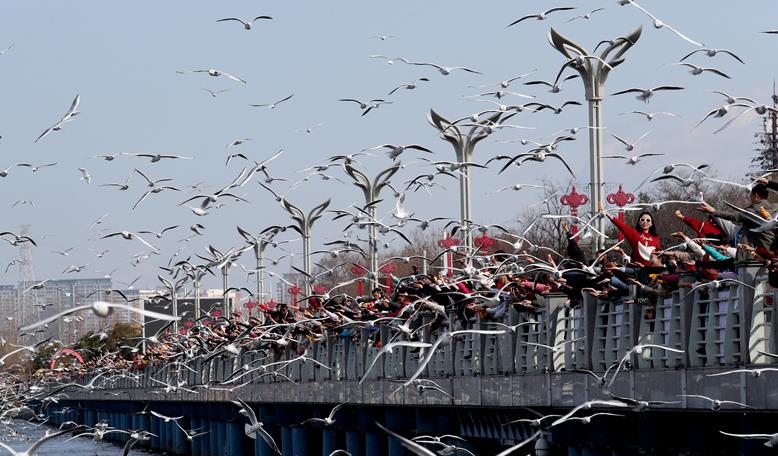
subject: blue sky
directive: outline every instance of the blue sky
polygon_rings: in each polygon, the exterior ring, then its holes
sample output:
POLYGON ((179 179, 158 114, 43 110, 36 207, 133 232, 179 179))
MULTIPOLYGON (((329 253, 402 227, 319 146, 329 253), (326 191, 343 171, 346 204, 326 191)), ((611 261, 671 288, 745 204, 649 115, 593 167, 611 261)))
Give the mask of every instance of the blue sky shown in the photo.
MULTIPOLYGON (((129 190, 121 192, 98 184, 123 181, 134 167, 158 178, 170 178, 179 189, 204 180, 215 189, 230 182, 247 164, 238 158, 225 167, 225 145, 238 137, 255 139, 232 149, 260 162, 282 147, 286 152, 270 165, 273 174, 296 180, 302 175, 296 172, 336 154, 347 154, 384 143, 419 143, 434 150, 436 159, 453 160, 451 149, 424 120, 430 108, 455 119, 486 107, 462 97, 479 93, 467 86, 492 83, 538 68, 529 78, 552 79, 564 59, 547 43, 546 34, 551 26, 590 49, 601 39, 618 37, 643 24, 645 33, 609 79, 607 92, 668 84, 686 87, 683 92, 658 94, 647 106, 631 96, 607 97, 604 120, 609 132, 632 139, 653 128, 635 152, 667 153, 630 168, 617 161, 606 162, 606 181, 631 187, 656 167, 673 161, 712 162, 721 177, 738 179, 747 171, 758 121, 741 122, 719 134, 711 134, 723 121, 711 120, 691 130, 707 112, 723 104, 722 99, 706 90, 718 90, 768 103, 776 67, 771 57, 778 46, 778 36, 757 33, 778 27, 778 4, 769 0, 742 2, 645 0, 639 3, 669 24, 711 47, 731 49, 745 60, 745 66, 725 56, 695 56, 690 62, 719 68, 734 77, 731 81, 710 74, 695 76, 670 64, 695 48, 665 29, 655 30, 646 16, 632 6, 621 7, 611 0, 566 2, 473 2, 433 1, 117 2, 4 2, 0 16, 0 49, 15 44, 0 60, 3 77, 0 112, 0 169, 17 162, 59 164, 32 174, 27 168, 14 168, 2 180, 3 230, 17 231, 20 224, 32 224, 34 238, 49 234, 34 252, 37 279, 56 278, 69 265, 89 265, 79 276, 90 278, 120 267, 113 277, 129 281, 142 273, 141 287, 156 286, 156 267, 183 245, 182 255, 202 253, 208 242, 223 250, 240 243, 235 225, 255 231, 289 219, 268 193, 253 182, 242 189, 251 204, 232 203, 201 218, 176 205, 186 198, 185 192, 154 194, 133 211, 131 207, 146 189, 138 175, 132 176, 129 190), (118 239, 96 240, 98 231, 87 228, 104 213, 111 213, 100 228, 106 231, 155 229, 181 224, 161 240, 149 238, 164 253, 133 267, 127 262, 130 255, 143 251, 141 244, 118 239), (457 72, 445 77, 433 69, 368 58, 374 54, 474 68, 484 75, 457 72), (194 160, 152 162, 124 155, 111 163, 89 157, 120 152, 190 155, 194 160), (35 138, 64 114, 76 93, 81 95, 80 116, 34 145, 35 138), (356 105, 336 101, 340 98, 386 98, 394 102, 362 117, 356 105), (578 10, 551 14, 546 21, 529 20, 507 30, 505 26, 520 16, 570 4, 578 10), (176 74, 176 70, 216 68, 246 79, 246 85, 201 74, 176 74), (681 118, 659 118, 651 122, 618 113, 636 110, 677 112, 681 118), (257 22, 250 32, 237 23, 215 23, 217 19, 233 16, 246 18, 266 14, 275 20, 257 22), (412 91, 401 90, 388 98, 389 89, 421 77, 432 79, 412 91), (205 236, 181 243, 193 223, 206 225, 205 236), (295 96, 273 110, 248 106, 278 100, 294 92, 295 96), (600 6, 607 8, 586 21, 565 21, 600 6), (88 169, 94 180, 88 185, 80 180, 79 166, 88 169), (215 99, 202 88, 231 90, 215 99), (37 206, 10 207, 16 200, 33 200, 37 206), (309 134, 294 131, 325 122, 309 134), (51 252, 75 247, 68 257, 51 252), (398 35, 384 41, 370 37, 381 34, 398 35), (92 251, 112 250, 99 260, 92 251)), ((474 219, 484 223, 502 223, 514 217, 539 194, 530 190, 485 194, 514 183, 537 183, 544 178, 567 183, 568 177, 559 163, 529 165, 498 176, 496 169, 473 171, 474 219)), ((499 144, 495 141, 523 138, 546 141, 554 131, 587 124, 587 109, 573 106, 561 115, 522 113, 510 120, 536 130, 498 132, 480 144, 474 157, 481 163, 494 155, 526 152, 527 146, 499 144)), ((353 186, 311 180, 289 194, 289 200, 307 210, 330 196, 334 209, 362 200, 353 186)), ((407 204, 412 211, 430 216, 458 216, 457 183, 441 180, 448 190, 408 194, 407 204)), ((555 106, 570 99, 584 102, 581 82, 573 79, 558 94, 516 83, 510 88, 555 106)), ((588 138, 581 132, 579 140, 560 147, 576 172, 579 191, 588 182, 588 138)), ((324 219, 317 223, 314 244, 340 237, 344 226, 324 219)), ((364 161, 371 175, 391 164, 381 153, 364 161)), ((393 181, 402 182, 430 169, 416 164, 401 171, 393 181)), ((0 245, 0 258, 7 263, 19 255, 15 247, 0 245)), ((620 153, 624 150, 606 134, 606 153, 620 153)), ((19 278, 13 267, 2 282, 10 284, 19 278)), ((380 213, 392 211, 393 203, 387 194, 380 213)), ((412 151, 402 155, 406 162, 423 155, 412 151)), ((236 273, 233 280, 241 284, 244 275, 236 273)), ((331 173, 346 180, 342 170, 331 173)))

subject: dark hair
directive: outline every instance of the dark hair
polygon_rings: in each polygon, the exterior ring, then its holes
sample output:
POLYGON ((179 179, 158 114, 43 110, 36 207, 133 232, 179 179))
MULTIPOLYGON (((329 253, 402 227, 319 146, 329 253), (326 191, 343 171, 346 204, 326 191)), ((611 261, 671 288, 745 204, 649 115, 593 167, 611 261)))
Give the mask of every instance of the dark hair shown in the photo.
POLYGON ((751 194, 755 194, 757 196, 762 199, 766 199, 768 196, 768 188, 766 185, 762 184, 757 184, 752 188, 751 193, 751 194))
POLYGON ((643 232, 640 224, 640 220, 645 214, 651 217, 652 224, 649 228, 648 232, 653 236, 658 236, 655 225, 653 215, 649 212, 645 211, 641 212, 636 221, 635 228, 639 233, 643 232))

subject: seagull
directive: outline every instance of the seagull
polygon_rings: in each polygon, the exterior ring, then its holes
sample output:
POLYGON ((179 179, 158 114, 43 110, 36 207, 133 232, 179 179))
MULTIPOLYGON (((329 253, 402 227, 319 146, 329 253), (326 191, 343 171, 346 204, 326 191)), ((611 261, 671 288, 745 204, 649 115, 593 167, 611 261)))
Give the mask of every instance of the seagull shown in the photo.
POLYGON ((106 213, 93 222, 88 229, 90 229, 90 230, 97 225, 98 225, 102 224, 106 217, 107 218, 110 214, 111 213, 106 213))
POLYGON ((344 402, 337 405, 332 409, 327 417, 323 419, 319 418, 311 418, 304 421, 299 425, 303 425, 312 422, 321 422, 325 426, 332 426, 335 422, 334 416, 341 408, 347 404, 347 402, 344 402))
POLYGON ((534 105, 538 105, 534 112, 538 112, 546 109, 550 109, 553 113, 557 115, 561 113, 564 108, 569 105, 574 106, 581 106, 581 102, 569 100, 571 101, 567 101, 560 106, 556 107, 547 104, 537 103, 527 103, 527 106, 534 105))
POLYGON ((263 104, 250 104, 250 106, 255 107, 267 107, 270 109, 274 109, 281 103, 290 99, 295 95, 293 94, 290 95, 280 100, 273 103, 263 104))
POLYGON ((656 29, 660 29, 665 27, 684 40, 690 43, 699 47, 704 47, 704 44, 698 42, 693 40, 674 28, 660 20, 655 16, 644 8, 639 5, 632 0, 627 3, 631 4, 643 12, 647 15, 653 20, 653 24, 656 29))
POLYGON ((725 129, 729 126, 736 120, 748 112, 755 111, 758 115, 763 116, 769 112, 778 114, 778 110, 770 106, 764 105, 758 105, 754 104, 753 106, 746 105, 749 107, 730 120, 717 130, 713 132, 715 134, 725 129))
POLYGON ((153 186, 141 196, 141 198, 131 207, 134 211, 148 196, 152 194, 159 193, 165 190, 169 190, 180 191, 178 188, 170 186, 153 186))
POLYGON ((57 162, 52 162, 54 163, 50 163, 39 165, 34 165, 26 163, 21 163, 17 164, 17 166, 24 167, 28 167, 30 168, 32 172, 36 172, 40 169, 46 167, 51 167, 57 165, 57 162))
POLYGON ((515 184, 508 186, 495 191, 495 193, 498 192, 502 192, 508 190, 519 191, 525 188, 540 188, 544 189, 549 188, 543 185, 525 184, 515 184))
POLYGON ((640 111, 633 111, 629 113, 622 113, 622 115, 627 114, 636 114, 645 116, 646 118, 649 122, 653 120, 657 115, 664 115, 672 117, 679 117, 678 115, 670 112, 666 112, 662 111, 658 112, 651 112, 651 113, 640 111))
POLYGON ((37 245, 32 238, 24 235, 20 236, 12 232, 5 231, 7 232, 0 232, 0 237, 6 235, 10 235, 14 237, 14 241, 9 241, 6 239, 4 239, 12 245, 16 246, 21 243, 25 242, 29 242, 37 247, 37 245))
POLYGON ((389 92, 388 95, 391 95, 398 90, 402 88, 408 90, 412 90, 416 88, 417 88, 417 82, 424 81, 428 83, 429 79, 425 77, 422 77, 417 79, 412 82, 404 84, 400 84, 402 85, 396 87, 389 92))
POLYGON ((677 353, 684 353, 684 351, 679 349, 674 348, 656 344, 638 344, 631 348, 624 356, 619 363, 615 371, 607 385, 608 389, 612 386, 620 370, 629 359, 633 353, 638 354, 638 355, 642 354, 644 349, 648 348, 653 349, 658 349, 672 352, 677 353))
POLYGON ((34 209, 35 205, 34 201, 30 200, 19 200, 15 202, 14 202, 11 207, 13 208, 17 206, 18 205, 24 205, 26 204, 32 206, 34 209))
POLYGON ((394 342, 384 345, 374 357, 370 365, 369 365, 359 383, 362 384, 367 378, 369 373, 376 364, 381 355, 388 353, 393 353, 393 350, 398 347, 406 347, 424 349, 431 347, 432 344, 422 342, 404 341, 397 341, 399 342, 394 342))
POLYGON ((745 62, 731 51, 726 49, 713 49, 703 48, 690 52, 680 59, 680 61, 683 61, 695 54, 701 52, 705 52, 708 57, 715 57, 719 53, 727 54, 738 61, 742 64, 745 64, 745 62))
MULTIPOLYGON (((653 131, 649 130, 638 138, 638 139, 632 142, 628 142, 628 141, 614 134, 610 134, 625 146, 626 151, 631 152, 635 147, 639 141, 653 131)), ((620 159, 624 157, 619 156, 620 159)))
POLYGON ((240 407, 239 413, 248 418, 249 423, 244 426, 245 434, 252 439, 256 439, 256 434, 258 432, 275 454, 281 455, 281 452, 274 440, 264 427, 263 423, 258 421, 256 416, 253 410, 246 402, 241 399, 231 402, 240 407))
POLYGON ((143 243, 143 244, 156 251, 159 251, 159 249, 153 246, 144 240, 136 234, 128 231, 122 231, 118 232, 112 233, 104 235, 99 239, 105 239, 110 237, 119 236, 126 240, 131 240, 135 239, 143 243))
POLYGON ((388 57, 383 55, 370 55, 369 58, 379 59, 383 59, 387 61, 387 64, 392 65, 398 60, 400 59, 399 57, 391 58, 388 57))
POLYGON ((715 93, 721 95, 726 99, 728 104, 731 105, 739 102, 740 101, 748 102, 754 104, 757 102, 752 99, 747 97, 734 97, 722 91, 712 90, 711 93, 715 93))
POLYGON ((171 421, 177 421, 184 418, 184 416, 174 417, 169 417, 152 410, 152 411, 149 412, 154 416, 158 418, 163 419, 165 423, 169 423, 171 421))
POLYGON ((79 168, 77 169, 81 172, 82 176, 79 180, 83 180, 88 184, 92 183, 91 182, 92 177, 88 170, 84 168, 79 168))
MULTIPOLYGON (((6 53, 12 48, 14 47, 15 43, 12 43, 11 45, 4 49, 5 50, 0 51, 0 56, 4 55, 6 53)), ((769 32, 764 32, 767 33, 769 32)))
POLYGON ((213 91, 209 89, 205 88, 201 89, 204 90, 208 92, 210 94, 212 98, 216 98, 219 95, 230 91, 230 89, 226 89, 213 91))
POLYGON ((619 95, 629 93, 637 93, 639 94, 636 98, 648 104, 650 98, 654 96, 656 91, 682 90, 684 89, 683 87, 671 86, 659 86, 652 88, 648 89, 638 88, 632 88, 617 92, 610 95, 619 95))
POLYGON ((312 133, 313 130, 325 124, 325 122, 320 122, 310 127, 302 129, 298 129, 294 131, 296 132, 304 132, 309 134, 312 133))
POLYGON ((200 69, 196 70, 188 70, 184 71, 178 70, 175 72, 179 74, 194 73, 206 73, 210 76, 214 77, 225 76, 237 82, 240 82, 244 84, 248 84, 245 80, 225 72, 215 69, 200 69))
POLYGON ((600 11, 604 10, 606 8, 597 8, 583 15, 577 16, 567 21, 568 23, 578 19, 590 19, 593 14, 600 11))
POLYGON ((145 317, 168 321, 178 321, 181 317, 174 317, 170 315, 154 312, 124 304, 112 303, 101 301, 95 301, 94 303, 75 307, 66 310, 60 313, 26 326, 20 327, 19 331, 25 332, 47 324, 57 320, 60 318, 82 310, 91 309, 95 315, 101 318, 106 318, 116 309, 128 311, 137 313, 145 317))
POLYGON ((372 99, 367 102, 363 102, 359 100, 351 98, 347 98, 345 99, 340 99, 337 101, 348 102, 354 102, 358 104, 362 110, 368 109, 368 108, 371 104, 375 102, 378 103, 392 103, 382 99, 372 99))
POLYGON ((430 66, 436 68, 441 74, 445 76, 450 74, 454 70, 460 70, 476 74, 483 74, 480 72, 469 68, 463 67, 447 67, 437 64, 429 62, 412 62, 405 60, 407 59, 399 58, 396 59, 410 65, 423 66, 430 66))
POLYGON ((231 142, 225 146, 225 149, 229 149, 231 147, 243 144, 244 142, 253 140, 253 138, 244 138, 242 139, 236 139, 231 142))
POLYGON ((670 65, 679 66, 685 66, 689 68, 692 75, 700 75, 706 72, 710 72, 731 80, 731 77, 720 70, 715 68, 709 67, 702 67, 692 64, 684 62, 682 63, 678 63, 673 63, 670 65))
POLYGON ((382 41, 384 41, 391 38, 395 38, 399 36, 396 35, 375 35, 369 37, 375 39, 379 39, 382 41))
POLYGON ((159 162, 163 159, 183 159, 190 160, 194 157, 189 157, 173 155, 154 154, 144 153, 135 153, 133 154, 125 154, 127 155, 139 157, 150 158, 150 162, 153 163, 159 162))
MULTIPOLYGON (((579 131, 583 129, 596 130, 606 129, 608 127, 581 126, 572 128, 564 129, 557 131, 550 136, 557 137, 560 133, 564 133, 572 135, 576 135, 579 131)), ((523 146, 533 141, 525 140, 521 140, 523 146)), ((540 144, 532 142, 539 146, 540 144)))
POLYGON ((417 150, 429 153, 434 153, 433 151, 423 146, 416 144, 402 145, 384 144, 382 145, 376 146, 364 149, 361 151, 363 152, 385 148, 388 156, 392 160, 396 161, 401 154, 406 150, 409 149, 417 150))
POLYGON ((558 93, 562 90, 561 85, 564 82, 580 77, 579 75, 570 75, 561 80, 563 82, 556 81, 552 83, 542 80, 529 81, 524 83, 524 85, 544 85, 549 87, 551 93, 558 93))
POLYGON ((77 115, 79 114, 78 107, 80 103, 80 95, 76 95, 76 96, 72 102, 70 107, 63 117, 54 125, 46 129, 33 143, 36 143, 52 131, 58 131, 62 129, 65 123, 73 119, 77 115))
POLYGON ((707 400, 711 404, 710 406, 711 410, 720 412, 722 405, 734 405, 743 408, 752 408, 745 404, 739 402, 726 400, 721 400, 713 399, 709 397, 701 395, 692 395, 682 394, 677 397, 691 398, 695 398, 707 400))
POLYGON ((510 27, 528 19, 535 19, 539 21, 545 20, 549 14, 554 12, 572 10, 576 7, 555 7, 540 13, 526 15, 516 20, 509 24, 506 28, 510 27))
POLYGON ((129 189, 129 181, 132 175, 132 172, 123 183, 112 183, 100 184, 100 186, 117 187, 117 189, 121 191, 125 191, 129 189))
POLYGON ((239 18, 232 17, 220 19, 215 22, 220 22, 235 21, 240 22, 243 26, 245 30, 251 30, 254 22, 261 19, 268 20, 274 19, 270 16, 264 15, 260 15, 262 16, 257 16, 253 19, 249 21, 245 21, 239 18))
POLYGON ((175 226, 170 226, 157 233, 158 232, 148 231, 138 231, 139 234, 152 234, 158 238, 159 239, 161 239, 164 233, 168 231, 173 229, 178 228, 179 225, 173 225, 175 226))
POLYGON ((772 434, 740 434, 728 433, 723 431, 719 431, 721 434, 733 437, 737 437, 743 439, 756 439, 765 440, 764 446, 771 448, 778 448, 778 433, 772 434))

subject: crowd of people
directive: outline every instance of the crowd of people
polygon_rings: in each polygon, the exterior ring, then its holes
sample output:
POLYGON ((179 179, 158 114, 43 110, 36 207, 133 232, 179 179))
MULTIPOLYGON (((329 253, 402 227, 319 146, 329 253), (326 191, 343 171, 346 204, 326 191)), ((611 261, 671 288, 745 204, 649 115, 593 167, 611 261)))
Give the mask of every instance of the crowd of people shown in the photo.
MULTIPOLYGON (((763 260, 771 271, 778 271, 778 241, 770 221, 778 206, 767 199, 769 190, 778 190, 778 183, 756 182, 750 192, 751 204, 744 208, 720 209, 701 202, 698 206, 683 205, 686 212, 691 207, 696 211, 693 216, 676 209, 675 216, 684 222, 689 230, 669 233, 679 243, 664 248, 652 212, 641 212, 634 226, 600 208, 600 212, 611 221, 624 240, 604 250, 590 252, 579 244, 577 232, 563 222, 562 227, 567 239, 566 251, 560 253, 541 247, 529 251, 459 252, 452 267, 435 274, 421 274, 414 267, 414 274, 396 279, 389 294, 384 286, 376 286, 368 296, 313 296, 298 303, 279 303, 273 307, 261 306, 257 316, 209 314, 175 334, 168 327, 146 340, 145 350, 140 349, 140 342, 121 346, 116 353, 95 353, 81 366, 71 366, 74 373, 83 373, 101 367, 142 369, 149 364, 158 364, 199 356, 206 358, 234 355, 249 349, 269 349, 279 355, 288 346, 303 354, 311 343, 337 337, 368 338, 377 347, 381 346, 379 327, 387 326, 393 339, 419 340, 422 327, 432 332, 470 328, 477 321, 503 321, 510 310, 529 313, 538 312, 543 306, 542 296, 549 293, 565 293, 570 307, 581 305, 585 293, 603 299, 630 301, 640 294, 649 308, 662 296, 680 287, 691 287, 694 282, 736 279, 736 260, 763 260)), ((770 281, 778 283, 778 272, 771 272, 770 281)))

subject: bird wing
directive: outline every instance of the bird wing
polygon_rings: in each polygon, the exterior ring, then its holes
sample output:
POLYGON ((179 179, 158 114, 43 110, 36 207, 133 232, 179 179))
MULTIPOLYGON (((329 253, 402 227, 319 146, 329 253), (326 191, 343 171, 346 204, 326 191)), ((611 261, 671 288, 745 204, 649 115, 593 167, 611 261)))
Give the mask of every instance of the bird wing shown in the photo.
POLYGON ((220 72, 225 76, 226 76, 231 79, 244 84, 246 84, 248 83, 244 80, 235 76, 225 72, 220 72))
POLYGON ((399 440, 401 445, 413 453, 420 456, 437 456, 435 453, 428 449, 415 442, 404 437, 388 429, 380 424, 376 422, 375 424, 382 430, 391 436, 399 440))
POLYGON ((60 313, 44 319, 32 324, 18 328, 19 332, 25 332, 38 327, 45 325, 62 317, 69 314, 77 312, 83 310, 91 308, 91 305, 82 305, 74 308, 68 309, 60 313))
POLYGON ((727 206, 741 214, 742 217, 752 222, 757 224, 762 225, 769 221, 756 214, 747 210, 743 209, 728 202, 724 201, 727 206))
POLYGON ((250 25, 243 21, 242 19, 233 17, 228 17, 230 18, 225 18, 217 20, 216 22, 235 21, 237 21, 244 25, 250 25))
POLYGON ((519 23, 527 19, 534 18, 538 16, 537 14, 531 14, 522 17, 518 19, 506 26, 506 28, 510 27, 519 23))

